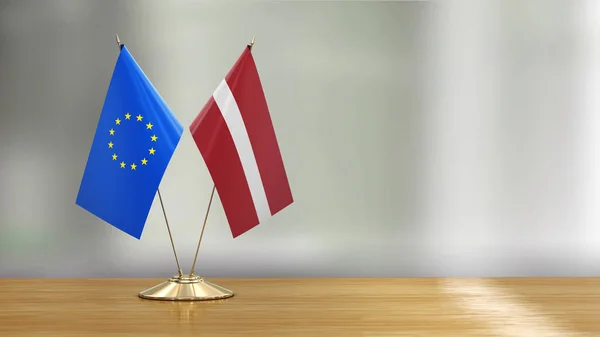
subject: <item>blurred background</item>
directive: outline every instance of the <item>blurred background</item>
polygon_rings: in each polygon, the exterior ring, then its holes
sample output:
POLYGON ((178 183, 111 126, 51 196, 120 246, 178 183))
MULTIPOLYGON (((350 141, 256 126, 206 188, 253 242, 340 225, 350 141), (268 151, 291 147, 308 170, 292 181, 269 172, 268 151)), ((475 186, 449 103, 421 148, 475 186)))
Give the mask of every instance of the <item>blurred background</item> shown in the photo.
MULTIPOLYGON (((253 53, 259 70, 295 200, 291 206, 239 238, 233 239, 217 196, 214 202, 195 271, 206 277, 257 277, 580 276, 597 276, 600 271, 600 29, 600 1, 560 1, 267 1, 1 0, 0 5, 0 277, 169 277, 177 272, 160 206, 156 198, 140 242, 74 205, 78 188, 117 55, 116 32, 186 128, 253 36, 257 35, 253 53)), ((184 272, 189 271, 213 182, 187 130, 160 187, 184 272)))

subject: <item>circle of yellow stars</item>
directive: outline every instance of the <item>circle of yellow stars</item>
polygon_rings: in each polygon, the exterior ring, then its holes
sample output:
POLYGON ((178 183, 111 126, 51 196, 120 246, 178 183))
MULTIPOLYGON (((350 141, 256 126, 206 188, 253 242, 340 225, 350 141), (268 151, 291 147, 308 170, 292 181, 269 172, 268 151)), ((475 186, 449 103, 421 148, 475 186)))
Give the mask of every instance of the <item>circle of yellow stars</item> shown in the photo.
MULTIPOLYGON (((135 162, 128 164, 124 161, 119 162, 119 166, 121 169, 125 169, 129 167, 130 170, 137 170, 138 166, 135 162)), ((117 126, 121 125, 122 121, 119 117, 115 121, 115 127, 109 130, 109 135, 114 136, 116 132, 115 128, 117 126)), ((144 123, 143 120, 144 117, 140 114, 134 117, 136 122, 144 123)), ((143 166, 148 165, 148 160, 145 156, 138 162, 143 166)), ((157 153, 153 146, 148 149, 148 154, 151 156, 157 153)), ((145 124, 147 130, 152 130, 154 125, 149 122, 145 124)), ((150 138, 151 142, 157 142, 158 138, 154 133, 150 138)), ((129 112, 124 115, 125 120, 131 120, 132 116, 129 112)), ((111 155, 113 161, 118 161, 118 156, 116 152, 111 155)), ((114 149, 115 145, 112 141, 109 141, 108 146, 109 149, 114 149)))

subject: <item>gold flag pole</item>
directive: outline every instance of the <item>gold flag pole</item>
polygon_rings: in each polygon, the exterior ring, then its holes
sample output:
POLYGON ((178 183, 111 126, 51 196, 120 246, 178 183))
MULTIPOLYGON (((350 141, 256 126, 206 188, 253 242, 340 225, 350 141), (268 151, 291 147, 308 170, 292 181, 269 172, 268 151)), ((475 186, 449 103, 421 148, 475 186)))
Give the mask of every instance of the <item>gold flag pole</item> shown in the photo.
MULTIPOLYGON (((213 185, 203 224, 194 259, 189 275, 182 275, 178 261, 179 274, 160 284, 139 293, 139 297, 145 299, 169 301, 200 301, 225 299, 234 296, 233 291, 214 284, 195 274, 194 270, 207 221, 216 188, 217 187, 213 185)), ((247 47, 251 50, 255 41, 254 35, 247 47)), ((120 44, 117 35, 117 43, 120 44)))
MULTIPOLYGON (((157 191, 162 211, 165 221, 169 236, 171 244, 178 270, 179 276, 182 276, 183 274, 176 251, 169 224, 167 216, 161 195, 160 191, 158 188, 157 191)), ((122 45, 122 44, 119 38, 118 34, 116 34, 116 41, 119 51, 121 51, 122 45)))
MULTIPOLYGON (((199 251, 207 221, 214 194, 216 187, 217 186, 213 186, 211 194, 205 216, 202 228, 197 247, 195 255, 191 269, 190 273, 193 277, 195 271, 194 270, 196 263, 199 251)), ((248 48, 251 50, 254 44, 255 40, 255 36, 254 35, 251 41, 248 45, 248 48)))
POLYGON ((216 190, 216 186, 213 185, 212 191, 211 194, 207 208, 202 228, 197 247, 190 273, 191 276, 195 275, 194 272, 195 265, 196 263, 199 250, 202 240, 207 221, 215 190, 216 190))

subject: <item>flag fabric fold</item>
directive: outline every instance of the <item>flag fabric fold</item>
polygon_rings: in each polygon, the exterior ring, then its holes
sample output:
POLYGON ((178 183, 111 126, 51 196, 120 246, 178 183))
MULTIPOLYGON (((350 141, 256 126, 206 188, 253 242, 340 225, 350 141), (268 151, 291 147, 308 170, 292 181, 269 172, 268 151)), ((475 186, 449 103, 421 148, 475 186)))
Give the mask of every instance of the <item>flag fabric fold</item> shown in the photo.
POLYGON ((116 63, 90 150, 77 197, 76 204, 94 215, 135 238, 140 239, 157 190, 173 154, 182 136, 184 129, 125 46, 122 46, 116 63))
POLYGON ((246 232, 274 215, 292 203, 293 199, 282 157, 259 76, 250 48, 247 47, 214 92, 190 126, 190 131, 210 173, 218 193, 234 238, 246 232))

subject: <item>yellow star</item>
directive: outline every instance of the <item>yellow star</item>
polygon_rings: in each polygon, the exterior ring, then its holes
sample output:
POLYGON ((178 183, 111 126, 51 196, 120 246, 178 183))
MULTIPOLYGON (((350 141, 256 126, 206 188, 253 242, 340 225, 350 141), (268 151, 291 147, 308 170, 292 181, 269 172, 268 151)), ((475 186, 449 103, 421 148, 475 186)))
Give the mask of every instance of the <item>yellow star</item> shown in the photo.
POLYGON ((147 129, 150 129, 151 130, 153 126, 151 123, 147 123, 149 124, 146 124, 147 129))
POLYGON ((156 150, 154 148, 150 148, 152 149, 149 149, 149 153, 152 155, 154 155, 154 154, 156 150))
POLYGON ((119 125, 120 125, 121 121, 118 117, 115 121, 116 124, 119 125))
POLYGON ((143 118, 141 114, 137 116, 136 115, 137 121, 142 121, 143 118))
POLYGON ((109 131, 110 135, 114 135, 115 131, 114 129, 110 129, 109 131))
POLYGON ((113 154, 112 157, 113 160, 116 160, 118 156, 115 154, 113 154))
POLYGON ((113 145, 115 145, 111 142, 109 142, 108 145, 109 148, 113 148, 113 145))
POLYGON ((131 165, 131 170, 136 170, 136 166, 137 167, 134 163, 132 164, 131 165))
POLYGON ((146 165, 148 160, 144 158, 144 159, 141 160, 142 164, 142 165, 146 165))
POLYGON ((125 117, 128 121, 129 120, 131 116, 131 114, 127 113, 126 112, 125 117))
POLYGON ((152 135, 154 136, 151 136, 151 140, 155 142, 156 142, 158 137, 156 135, 152 135))
POLYGON ((126 165, 125 162, 122 161, 120 164, 121 169, 122 168, 125 168, 126 165))

